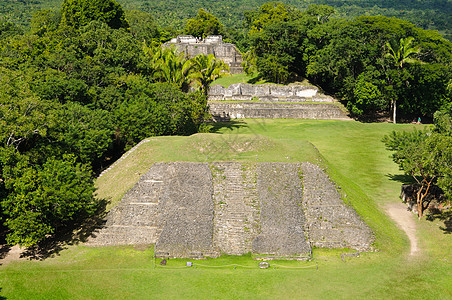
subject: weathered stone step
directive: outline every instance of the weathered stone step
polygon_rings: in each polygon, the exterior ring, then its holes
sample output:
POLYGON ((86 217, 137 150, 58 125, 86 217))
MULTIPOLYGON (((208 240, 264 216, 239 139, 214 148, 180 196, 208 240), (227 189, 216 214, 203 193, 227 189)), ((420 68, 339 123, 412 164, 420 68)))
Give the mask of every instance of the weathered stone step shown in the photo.
POLYGON ((122 225, 145 226, 156 226, 160 218, 160 210, 157 204, 146 205, 129 203, 128 205, 120 205, 115 207, 111 212, 106 225, 122 225))
POLYGON ((91 246, 114 245, 123 245, 146 244, 152 244, 156 243, 158 237, 161 231, 158 227, 148 226, 122 226, 114 225, 102 228, 98 233, 94 233, 92 237, 88 240, 87 245, 91 246))
POLYGON ((220 204, 221 210, 216 212, 215 221, 215 231, 214 238, 216 245, 226 253, 234 255, 241 254, 251 251, 251 242, 255 234, 252 229, 245 233, 245 228, 251 228, 257 216, 257 210, 251 206, 253 201, 257 201, 258 197, 255 190, 256 186, 255 178, 255 165, 226 162, 227 163, 214 163, 212 168, 214 176, 214 200, 217 205, 220 204))
POLYGON ((245 118, 281 118, 304 119, 341 119, 348 120, 350 119, 340 107, 334 104, 328 103, 270 103, 248 102, 233 103, 217 102, 210 102, 209 104, 210 112, 215 120, 222 121, 230 119, 245 118))

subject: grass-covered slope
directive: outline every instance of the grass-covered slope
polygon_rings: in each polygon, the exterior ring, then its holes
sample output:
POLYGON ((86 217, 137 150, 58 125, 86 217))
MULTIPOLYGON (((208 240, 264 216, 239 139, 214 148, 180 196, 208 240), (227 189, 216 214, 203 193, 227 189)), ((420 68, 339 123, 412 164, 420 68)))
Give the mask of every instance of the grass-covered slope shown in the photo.
POLYGON ((155 138, 143 144, 117 164, 97 181, 99 195, 117 201, 123 192, 155 161, 210 161, 219 160, 296 161, 301 160, 322 161, 332 178, 341 188, 345 200, 354 206, 376 233, 379 252, 361 254, 360 258, 347 258, 344 263, 340 258, 340 251, 314 250, 315 262, 277 262, 274 269, 261 270, 249 257, 224 257, 214 260, 196 261, 197 268, 185 268, 186 260, 169 260, 167 267, 153 266, 152 249, 137 250, 132 247, 113 247, 91 248, 79 245, 60 252, 60 256, 39 262, 31 261, 16 262, 0 268, 0 295, 14 299, 122 299, 126 298, 143 299, 155 298, 224 299, 357 299, 448 299, 452 297, 451 236, 443 233, 440 221, 416 221, 421 255, 409 257, 409 243, 405 236, 384 213, 384 205, 399 201, 400 182, 393 180, 395 175, 401 175, 381 141, 382 136, 395 129, 409 130, 415 125, 365 124, 354 122, 302 120, 252 120, 215 128, 218 134, 155 138))
MULTIPOLYGON (((285 162, 310 161, 316 161, 321 157, 312 144, 304 140, 282 141, 251 133, 252 134, 234 134, 230 135, 210 134, 197 134, 187 137, 156 137, 147 139, 138 147, 126 154, 126 158, 119 161, 101 176, 96 183, 98 197, 111 201, 110 207, 118 203, 126 192, 138 181, 139 177, 148 171, 151 165, 155 162, 187 161, 196 162, 231 161, 245 161, 268 162, 280 161, 285 162)), ((244 123, 232 123, 230 130, 246 125, 244 123)))

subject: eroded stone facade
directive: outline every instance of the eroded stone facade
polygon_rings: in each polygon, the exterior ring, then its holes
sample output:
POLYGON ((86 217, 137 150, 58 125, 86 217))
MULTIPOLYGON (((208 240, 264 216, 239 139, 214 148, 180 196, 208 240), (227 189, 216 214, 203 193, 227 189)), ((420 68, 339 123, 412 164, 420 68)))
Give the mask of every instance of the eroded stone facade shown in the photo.
POLYGON ((243 69, 241 65, 243 61, 240 52, 233 43, 223 43, 222 36, 208 36, 204 39, 197 38, 190 35, 181 35, 164 44, 167 46, 174 45, 179 51, 183 51, 188 57, 194 57, 200 54, 208 55, 213 54, 215 58, 223 60, 229 67, 229 70, 231 74, 243 73, 243 69))
POLYGON ((240 255, 250 252, 269 259, 281 258, 303 260, 311 259, 311 247, 350 248, 362 251, 370 250, 373 239, 372 232, 352 208, 344 203, 335 186, 321 168, 311 163, 252 163, 224 162, 202 163, 177 162, 155 164, 124 197, 120 204, 109 212, 106 225, 88 241, 88 245, 155 244, 155 252, 157 257, 184 257, 193 258, 216 257, 222 253, 240 255))

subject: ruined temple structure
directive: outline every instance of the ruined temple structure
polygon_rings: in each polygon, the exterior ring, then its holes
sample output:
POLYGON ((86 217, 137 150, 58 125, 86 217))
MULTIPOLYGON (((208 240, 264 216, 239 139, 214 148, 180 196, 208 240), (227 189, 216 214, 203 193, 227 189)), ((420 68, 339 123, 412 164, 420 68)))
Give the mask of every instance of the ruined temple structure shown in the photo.
POLYGON ((212 114, 214 121, 228 121, 232 119, 251 118, 273 118, 296 119, 324 119, 351 120, 348 116, 345 108, 337 100, 330 96, 323 94, 317 87, 310 84, 292 84, 288 85, 266 84, 255 85, 243 83, 235 83, 226 88, 220 85, 214 85, 209 89, 208 96, 210 113, 212 114))
POLYGON ((311 247, 341 248, 351 248, 360 251, 372 250, 373 235, 370 229, 361 219, 351 206, 344 203, 339 192, 324 171, 317 165, 310 163, 267 163, 215 162, 209 163, 175 162, 154 164, 132 189, 127 192, 121 202, 109 212, 105 226, 92 236, 87 244, 93 246, 112 245, 155 244, 155 253, 157 257, 189 258, 198 259, 209 257, 217 257, 223 253, 234 255, 240 255, 251 252, 261 259, 280 259, 311 260, 311 247))
POLYGON ((242 62, 242 57, 239 51, 234 44, 228 43, 223 43, 222 36, 218 35, 208 36, 204 39, 196 38, 190 35, 180 35, 172 39, 169 42, 165 43, 165 46, 175 45, 177 49, 184 52, 189 57, 193 57, 203 53, 205 55, 212 54, 218 59, 222 60, 229 66, 229 70, 231 74, 243 73, 242 62))

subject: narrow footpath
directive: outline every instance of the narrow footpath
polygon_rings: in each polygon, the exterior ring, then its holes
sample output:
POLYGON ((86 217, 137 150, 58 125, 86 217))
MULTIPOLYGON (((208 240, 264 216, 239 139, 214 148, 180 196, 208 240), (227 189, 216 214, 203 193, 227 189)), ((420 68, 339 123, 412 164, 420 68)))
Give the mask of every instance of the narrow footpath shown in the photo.
POLYGON ((414 219, 414 215, 410 212, 404 204, 400 203, 394 203, 386 206, 385 209, 387 213, 397 224, 407 235, 410 241, 411 248, 410 255, 414 255, 418 254, 420 250, 418 246, 418 241, 416 235, 416 223, 414 219))

